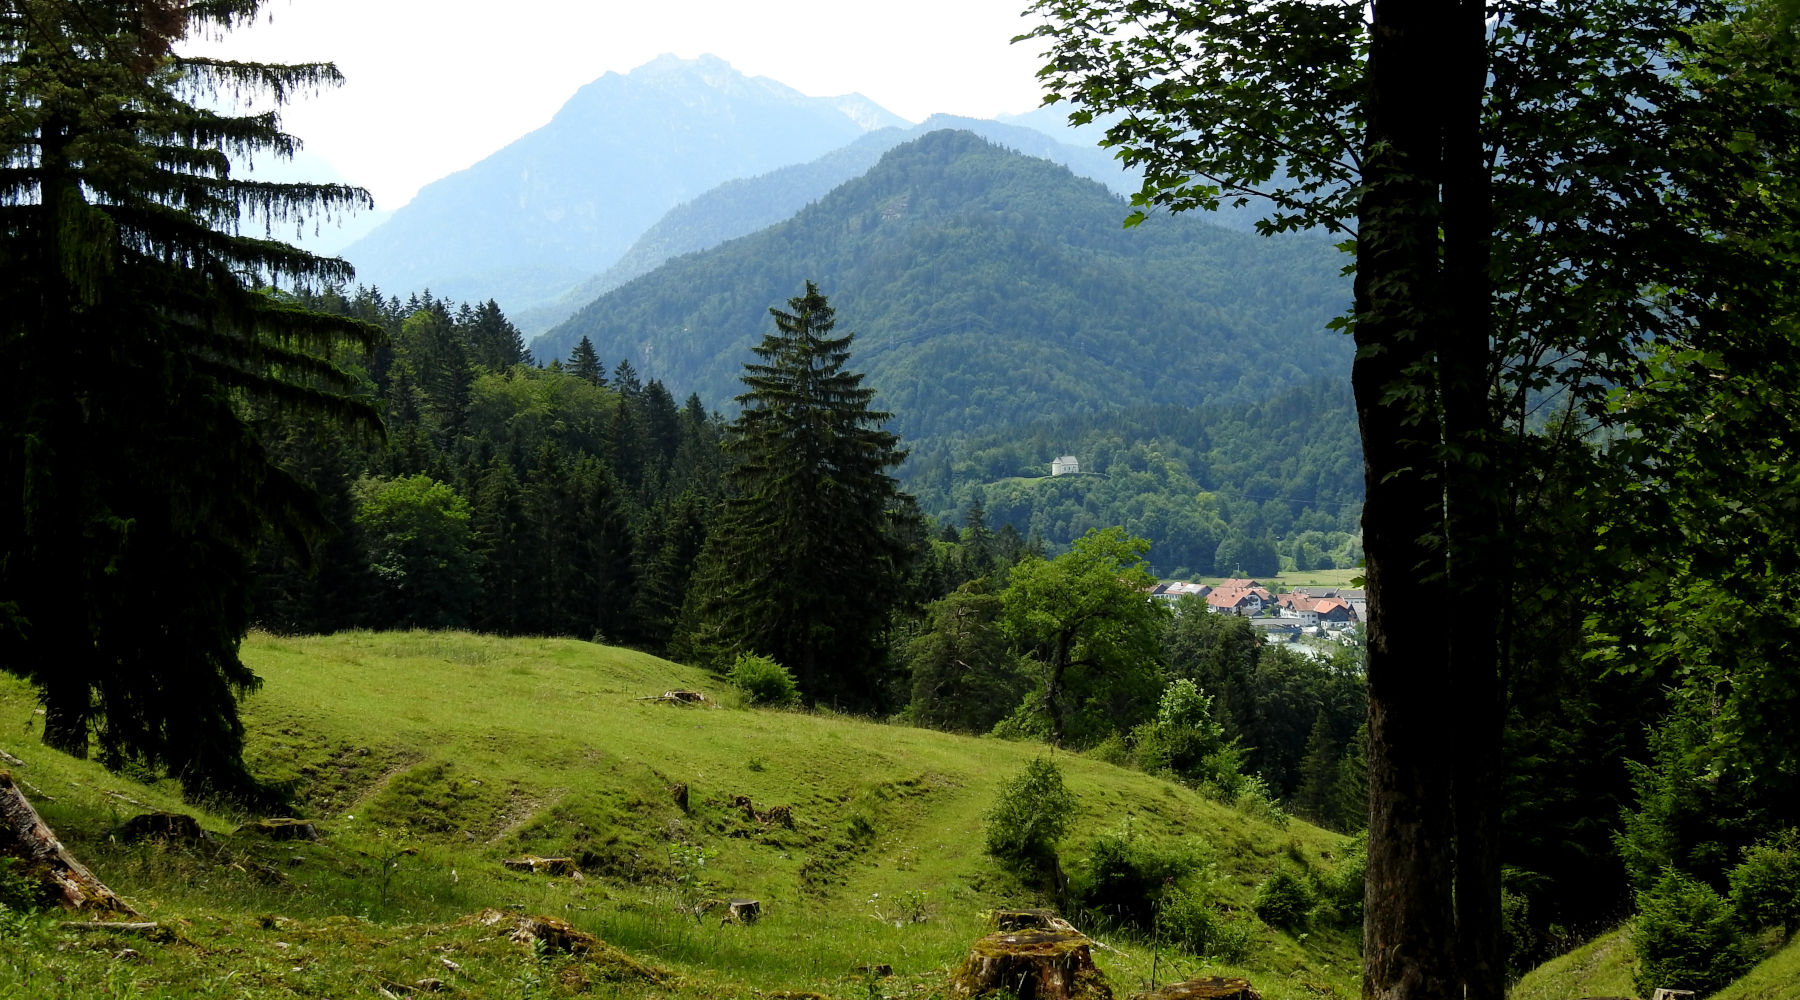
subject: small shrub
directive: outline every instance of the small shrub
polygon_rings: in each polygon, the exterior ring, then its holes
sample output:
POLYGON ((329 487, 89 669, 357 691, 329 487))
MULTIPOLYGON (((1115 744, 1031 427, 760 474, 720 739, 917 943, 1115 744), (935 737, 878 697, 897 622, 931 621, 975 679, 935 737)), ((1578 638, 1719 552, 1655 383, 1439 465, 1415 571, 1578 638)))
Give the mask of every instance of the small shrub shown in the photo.
POLYGON ((1258 888, 1253 903, 1253 909, 1263 921, 1274 927, 1293 928, 1302 923, 1314 904, 1313 893, 1306 879, 1284 865, 1271 874, 1258 888))
POLYGON ((799 701, 799 691, 796 681, 787 669, 771 658, 751 653, 741 653, 736 658, 726 678, 744 694, 752 705, 778 707, 791 706, 799 701))
POLYGON ((1689 989, 1703 999, 1727 985, 1755 963, 1752 944, 1741 934, 1729 904, 1706 884, 1673 869, 1666 869, 1660 879, 1638 895, 1639 914, 1633 936, 1638 963, 1634 985, 1646 997, 1658 988, 1689 989))
POLYGON ((43 905, 44 886, 30 876, 21 860, 10 857, 0 857, 0 912, 11 911, 19 913, 27 913, 37 911, 43 905))
POLYGON ((1078 907, 1109 922, 1150 931, 1159 905, 1177 883, 1202 867, 1194 849, 1182 844, 1158 844, 1133 835, 1128 822, 1117 831, 1096 838, 1089 853, 1071 874, 1070 894, 1078 907))
POLYGON ((1090 759, 1118 766, 1129 766, 1132 762, 1132 750, 1124 738, 1116 733, 1109 735, 1083 752, 1090 759))
POLYGON ((1225 963, 1239 963, 1248 957, 1254 938, 1253 929, 1242 922, 1227 919, 1206 901, 1202 893, 1177 885, 1164 895, 1159 915, 1159 930, 1164 940, 1192 954, 1225 963))
POLYGON ((993 808, 986 816, 986 845, 988 853, 1016 872, 1040 871, 1053 867, 1056 846, 1064 834, 1075 802, 1063 783, 1059 768, 1050 760, 1040 757, 1030 762, 1022 773, 1003 785, 993 808))
POLYGON ((1343 855, 1334 866, 1314 880, 1318 906, 1317 914, 1328 922, 1339 926, 1356 927, 1362 924, 1367 865, 1366 834, 1359 834, 1350 844, 1343 855))
POLYGON ((1248 817, 1260 820, 1279 829, 1286 829, 1292 818, 1279 804, 1266 782, 1258 774, 1242 777, 1236 797, 1232 803, 1238 812, 1248 817))
POLYGON ((1728 873, 1730 902, 1743 925, 1753 930, 1774 926, 1782 927, 1784 935, 1791 934, 1800 923, 1800 831, 1789 829, 1776 838, 1756 844, 1744 851, 1744 860, 1728 873))

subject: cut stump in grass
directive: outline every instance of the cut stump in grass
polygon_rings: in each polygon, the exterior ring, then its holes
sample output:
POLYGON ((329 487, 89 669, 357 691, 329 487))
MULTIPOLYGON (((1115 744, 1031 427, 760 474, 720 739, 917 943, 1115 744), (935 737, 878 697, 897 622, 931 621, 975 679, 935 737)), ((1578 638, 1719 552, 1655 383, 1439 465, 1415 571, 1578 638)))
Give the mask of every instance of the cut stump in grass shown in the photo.
POLYGON ((754 922, 761 916, 761 903, 755 899, 734 898, 727 901, 727 911, 723 923, 749 924, 754 922))
POLYGON ((582 956, 601 968, 601 976, 609 981, 620 982, 635 980, 661 982, 667 978, 667 973, 636 961, 592 934, 581 930, 558 918, 540 915, 526 915, 489 907, 464 919, 462 923, 505 928, 509 939, 534 950, 546 953, 562 953, 582 956))
POLYGON ((293 818, 268 818, 241 825, 234 831, 238 835, 259 835, 274 840, 298 840, 315 841, 320 839, 320 835, 313 821, 293 818))
POLYGON ((1049 930, 1076 931, 1074 927, 1051 910, 1042 908, 1031 909, 1008 909, 992 911, 992 923, 997 931, 1012 932, 1034 930, 1049 930))
POLYGON ((121 842, 130 843, 149 841, 184 842, 199 842, 211 839, 211 835, 201 827, 196 818, 185 814, 166 812, 152 812, 134 816, 119 827, 115 834, 121 842))
POLYGON ((519 858, 503 860, 502 865, 511 870, 529 873, 541 873, 553 876, 580 879, 584 878, 573 859, 565 857, 546 858, 533 855, 527 855, 519 858))
POLYGON ((964 996, 977 996, 1003 991, 1019 1000, 1111 1000, 1112 992, 1092 960, 1089 939, 1077 932, 1066 930, 1029 930, 993 933, 978 940, 952 980, 954 989, 964 996))
POLYGON ((64 908, 135 916, 134 911, 68 852, 17 786, 10 771, 0 770, 0 855, 19 859, 23 864, 24 873, 41 883, 49 897, 64 908))
POLYGON ((1262 1000, 1246 979, 1231 977, 1203 977, 1164 986, 1154 991, 1133 994, 1131 1000, 1262 1000))

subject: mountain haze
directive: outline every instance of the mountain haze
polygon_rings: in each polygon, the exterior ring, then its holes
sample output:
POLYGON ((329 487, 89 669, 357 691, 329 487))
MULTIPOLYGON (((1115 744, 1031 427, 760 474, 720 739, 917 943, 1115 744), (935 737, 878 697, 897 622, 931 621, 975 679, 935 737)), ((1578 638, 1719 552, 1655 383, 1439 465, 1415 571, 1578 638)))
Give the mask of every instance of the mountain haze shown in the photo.
POLYGON ((888 150, 936 130, 955 129, 967 130, 997 145, 1066 166, 1077 175, 1098 181, 1117 193, 1128 194, 1140 188, 1141 173, 1123 169, 1112 154, 1093 145, 1075 145, 1054 139, 1040 130, 992 121, 940 114, 908 129, 890 127, 871 132, 809 163, 786 166, 759 176, 731 180, 673 209, 647 231, 611 267, 581 283, 553 303, 520 312, 515 321, 528 333, 540 332, 564 320, 582 306, 677 255, 708 249, 725 241, 779 223, 839 185, 870 170, 888 150))
POLYGON ((548 300, 606 267, 668 209, 728 180, 815 158, 873 129, 906 123, 859 95, 813 99, 767 78, 747 78, 713 55, 687 61, 664 55, 626 75, 609 73, 580 89, 549 123, 465 170, 430 184, 383 225, 344 250, 363 282, 401 291, 428 288, 441 297, 469 300, 496 299, 510 311, 548 300))
POLYGON ((1184 217, 1160 217, 1134 230, 1121 229, 1125 200, 1060 166, 998 148, 967 132, 940 130, 889 151, 874 168, 775 226, 666 264, 608 293, 532 344, 539 359, 561 358, 586 335, 609 363, 623 358, 677 390, 720 401, 737 395, 743 362, 770 322, 767 313, 814 279, 832 300, 841 328, 859 332, 852 364, 866 372, 882 407, 896 413, 893 428, 912 438, 999 427, 1060 413, 1112 411, 1150 403, 1248 402, 1315 376, 1347 373, 1351 345, 1324 326, 1349 300, 1336 252, 1326 241, 1303 237, 1268 241, 1184 217))

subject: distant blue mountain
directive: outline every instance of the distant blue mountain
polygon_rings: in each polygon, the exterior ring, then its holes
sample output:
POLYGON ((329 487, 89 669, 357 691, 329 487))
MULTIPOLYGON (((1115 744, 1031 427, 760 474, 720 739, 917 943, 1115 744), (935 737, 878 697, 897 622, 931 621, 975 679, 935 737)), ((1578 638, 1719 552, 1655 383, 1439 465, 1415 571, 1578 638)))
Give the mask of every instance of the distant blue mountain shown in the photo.
POLYGON ((357 267, 359 280, 399 294, 424 288, 450 300, 497 300, 510 312, 553 299, 578 282, 604 270, 669 209, 733 178, 749 176, 814 159, 874 129, 908 124, 860 95, 813 99, 767 78, 747 78, 713 55, 689 61, 665 55, 625 75, 609 73, 580 89, 549 123, 465 170, 434 182, 381 226, 343 251, 357 267))

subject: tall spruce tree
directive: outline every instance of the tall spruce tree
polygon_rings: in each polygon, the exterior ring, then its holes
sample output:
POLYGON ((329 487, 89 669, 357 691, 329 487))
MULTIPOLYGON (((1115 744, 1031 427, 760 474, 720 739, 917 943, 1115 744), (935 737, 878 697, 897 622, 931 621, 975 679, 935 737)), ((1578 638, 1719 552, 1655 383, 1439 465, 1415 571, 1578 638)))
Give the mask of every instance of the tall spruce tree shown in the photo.
POLYGON ((836 315, 810 280, 803 295, 788 300, 788 311, 770 309, 777 328, 752 349, 759 360, 746 364, 741 414, 730 425, 726 447, 735 464, 728 476, 732 490, 708 539, 690 598, 690 648, 695 655, 717 662, 740 650, 771 656, 793 671, 808 703, 827 701, 858 708, 878 706, 882 687, 883 636, 891 609, 901 596, 910 552, 896 537, 895 526, 910 508, 888 471, 905 457, 896 436, 880 428, 889 415, 869 408, 874 391, 863 386, 863 375, 846 369, 854 334, 832 336, 836 315))
POLYGON ((180 57, 173 46, 191 31, 225 30, 256 15, 261 1, 28 0, 0 8, 0 160, 0 552, 0 667, 33 682, 45 707, 44 740, 81 756, 94 738, 108 766, 136 762, 178 773, 189 793, 247 791, 235 697, 258 683, 237 654, 249 617, 247 570, 267 527, 300 544, 322 523, 316 502, 298 481, 276 467, 243 420, 244 404, 262 401, 339 418, 374 419, 331 356, 348 344, 369 347, 378 331, 359 322, 312 313, 271 287, 342 282, 351 270, 266 237, 267 228, 370 201, 362 190, 336 185, 272 184, 234 176, 231 154, 291 156, 298 146, 272 111, 235 115, 210 109, 209 92, 273 102, 340 80, 330 64, 284 66, 180 57))
POLYGON ((592 342, 587 336, 583 336, 573 349, 565 365, 566 369, 585 381, 597 386, 606 385, 604 369, 592 342))

